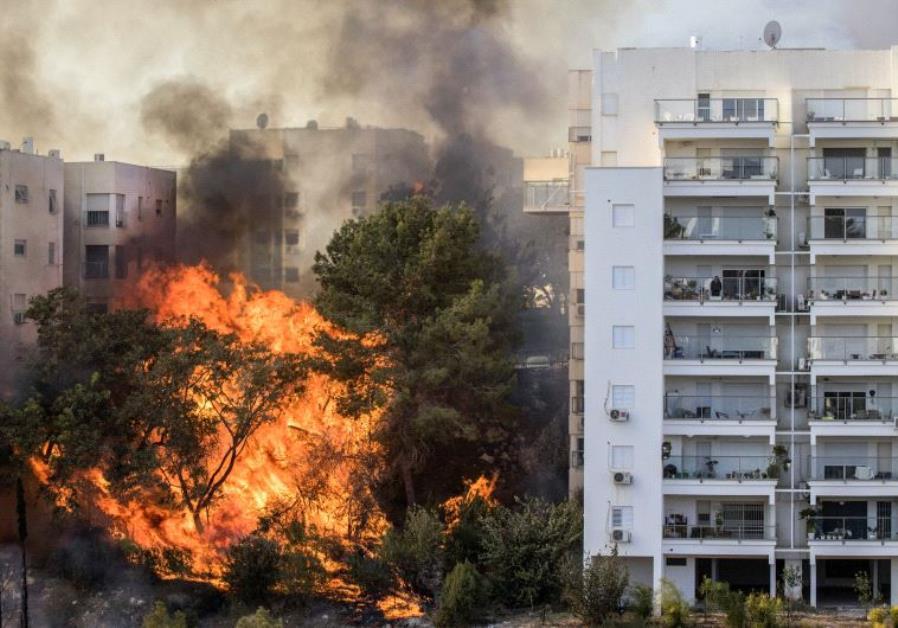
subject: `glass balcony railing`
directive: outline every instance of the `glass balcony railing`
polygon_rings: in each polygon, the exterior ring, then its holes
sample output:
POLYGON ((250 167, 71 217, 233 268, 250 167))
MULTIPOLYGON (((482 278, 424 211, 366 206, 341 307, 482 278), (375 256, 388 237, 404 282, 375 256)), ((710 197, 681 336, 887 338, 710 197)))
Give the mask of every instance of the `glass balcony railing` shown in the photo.
POLYGON ((808 338, 808 357, 812 360, 863 361, 877 361, 898 360, 898 337, 883 336, 850 337, 840 336, 813 336, 808 338))
POLYGON ((898 479, 898 459, 887 457, 838 456, 825 456, 821 457, 814 457, 811 462, 811 480, 877 481, 898 479))
POLYGON ((663 478, 668 479, 708 479, 737 481, 752 480, 764 480, 777 479, 781 472, 781 468, 773 456, 671 456, 663 462, 663 478))
POLYGON ((894 397, 870 396, 864 393, 833 393, 813 400, 812 413, 809 418, 813 420, 846 422, 853 421, 870 421, 893 422, 898 415, 898 398, 894 397))
POLYGON ((703 241, 707 240, 762 241, 768 241, 775 242, 777 238, 778 224, 776 216, 739 217, 735 216, 690 216, 665 214, 664 221, 664 240, 684 240, 703 241))
POLYGON ((768 420, 772 419, 771 409, 772 405, 770 396, 756 395, 745 396, 741 395, 690 395, 668 394, 664 396, 664 418, 669 419, 698 419, 704 421, 731 421, 754 420, 768 420))
POLYGON ((739 301, 775 301, 777 297, 777 282, 776 278, 748 277, 682 277, 666 276, 664 282, 664 301, 687 301, 710 302, 739 301))
POLYGON ((879 240, 898 239, 898 220, 889 215, 867 215, 861 214, 853 216, 839 215, 811 216, 808 220, 808 229, 811 240, 879 240))
POLYGON ((532 210, 541 210, 547 207, 560 207, 569 205, 568 190, 568 181, 529 181, 525 183, 525 207, 532 210))
POLYGON ((808 299, 817 301, 836 300, 848 301, 853 300, 882 301, 896 300, 898 287, 898 280, 890 277, 813 277, 808 279, 808 299))
POLYGON ((697 180, 738 181, 751 180, 760 180, 769 181, 776 180, 778 169, 778 158, 774 157, 754 156, 735 156, 731 157, 673 157, 665 158, 663 168, 665 181, 697 180))
POLYGON ((693 360, 743 360, 762 359, 771 360, 776 359, 777 338, 767 336, 703 335, 672 335, 665 338, 665 359, 672 360, 682 359, 693 360))
POLYGON ((707 98, 685 99, 655 99, 655 121, 659 123, 679 122, 698 123, 736 123, 757 122, 775 123, 778 119, 778 100, 773 98, 741 98, 707 98))
POLYGON ((898 160, 888 157, 878 157, 844 156, 840 157, 808 157, 808 180, 817 181, 835 180, 839 181, 854 180, 893 180, 898 179, 898 160))
POLYGON ((810 98, 806 100, 808 122, 839 122, 898 121, 898 99, 890 98, 810 98))
POLYGON ((808 519, 808 526, 809 540, 820 541, 837 541, 841 542, 881 540, 898 540, 898 526, 893 525, 890 517, 849 517, 827 516, 815 516, 808 519))
POLYGON ((740 522, 725 521, 720 525, 709 525, 665 524, 663 528, 663 538, 668 539, 723 540, 776 540, 776 527, 759 522, 748 521, 740 522))

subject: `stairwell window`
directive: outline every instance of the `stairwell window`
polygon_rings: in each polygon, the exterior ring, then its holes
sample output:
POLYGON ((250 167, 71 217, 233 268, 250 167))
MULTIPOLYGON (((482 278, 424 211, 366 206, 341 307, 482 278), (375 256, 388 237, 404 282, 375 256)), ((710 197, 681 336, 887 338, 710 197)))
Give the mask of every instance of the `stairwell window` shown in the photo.
POLYGON ((49 214, 54 215, 58 213, 58 202, 57 191, 54 189, 49 189, 48 200, 48 210, 49 214))
POLYGON ((25 204, 29 203, 29 189, 27 185, 15 185, 15 191, 14 191, 16 203, 25 204))
POLYGON ((631 204, 614 204, 612 207, 612 226, 615 228, 631 228, 635 226, 635 207, 631 204))
POLYGON ((632 410, 635 400, 635 386, 631 385, 613 385, 612 388, 611 403, 611 407, 615 409, 628 410, 632 410))
POLYGON ((625 326, 615 325, 612 329, 612 334, 613 348, 618 349, 631 349, 635 348, 635 326, 625 326))
POLYGON ((56 264, 56 251, 55 242, 48 242, 48 264, 52 266, 56 264))
POLYGON ((611 446, 611 468, 617 470, 631 470, 634 465, 634 446, 616 445, 611 446))
POLYGON ((612 506, 611 511, 611 527, 616 528, 631 529, 633 524, 633 510, 632 506, 612 506))
POLYGON ((14 256, 19 257, 26 257, 27 251, 27 241, 23 239, 16 239, 14 242, 14 256))
POLYGON ((612 281, 613 289, 618 290, 635 290, 635 270, 633 266, 612 266, 612 281))

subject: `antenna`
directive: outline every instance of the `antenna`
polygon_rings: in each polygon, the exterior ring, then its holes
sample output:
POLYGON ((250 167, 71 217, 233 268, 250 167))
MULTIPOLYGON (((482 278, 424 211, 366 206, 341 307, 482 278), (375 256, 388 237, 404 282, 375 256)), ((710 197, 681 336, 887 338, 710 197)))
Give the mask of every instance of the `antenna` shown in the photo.
POLYGON ((767 23, 763 32, 763 40, 771 49, 775 49, 777 44, 781 40, 782 32, 781 25, 776 21, 774 20, 767 23))
POLYGON ((268 126, 269 119, 268 115, 265 113, 260 113, 257 117, 256 122, 258 129, 264 129, 268 126))

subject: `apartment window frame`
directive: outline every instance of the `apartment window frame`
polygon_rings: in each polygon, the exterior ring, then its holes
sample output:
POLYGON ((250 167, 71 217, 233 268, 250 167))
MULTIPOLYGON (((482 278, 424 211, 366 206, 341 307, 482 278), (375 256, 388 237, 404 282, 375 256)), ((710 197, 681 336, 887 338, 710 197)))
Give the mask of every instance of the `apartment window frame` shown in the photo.
POLYGON ((634 521, 633 510, 633 506, 623 505, 611 505, 611 528, 619 528, 627 530, 632 530, 634 521))
POLYGON ((12 296, 12 311, 13 323, 16 325, 22 325, 26 322, 26 318, 25 314, 27 310, 28 302, 28 297, 26 293, 14 293, 12 296))
POLYGON ((612 325, 612 349, 629 350, 635 349, 635 326, 631 325, 612 325))
POLYGON ((58 195, 56 189, 50 188, 48 191, 48 212, 50 215, 54 215, 58 214, 58 195))
POLYGON ((612 287, 614 290, 627 291, 631 291, 635 290, 635 267, 631 265, 616 265, 612 267, 612 287))
POLYGON ((609 458, 610 468, 614 470, 632 470, 635 465, 635 448, 631 445, 611 445, 609 451, 609 458))
POLYGON ((289 247, 298 247, 300 242, 300 234, 298 229, 285 229, 284 232, 284 244, 289 247))
POLYGON ((27 258, 27 239, 14 239, 14 244, 13 251, 14 257, 27 258))
POLYGON ((619 203, 617 204, 612 204, 612 228, 619 229, 626 229, 635 228, 636 224, 635 217, 635 204, 619 203))
POLYGON ((115 219, 115 228, 125 228, 127 225, 125 205, 125 194, 114 193, 115 219))
POLYGON ((14 195, 15 203, 20 204, 28 204, 30 201, 30 197, 29 186, 25 184, 15 184, 14 189, 14 195))
POLYGON ((571 342, 571 359, 583 360, 585 353, 585 343, 581 342, 571 342))
POLYGON ((56 242, 51 240, 48 244, 48 265, 52 266, 56 266, 56 242))
POLYGON ((611 407, 617 409, 632 410, 635 404, 635 393, 636 395, 635 385, 629 384, 613 384, 611 388, 611 407))

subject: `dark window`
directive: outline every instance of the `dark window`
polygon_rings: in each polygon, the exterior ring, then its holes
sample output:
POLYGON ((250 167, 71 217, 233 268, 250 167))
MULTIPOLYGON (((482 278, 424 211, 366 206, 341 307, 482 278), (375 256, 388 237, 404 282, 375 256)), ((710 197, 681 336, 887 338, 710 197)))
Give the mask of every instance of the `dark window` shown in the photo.
POLYGON ((15 185, 15 203, 29 203, 29 190, 27 185, 15 185))
POLYGON ((27 252, 27 241, 23 239, 18 239, 14 241, 14 256, 21 257, 25 257, 27 252))
POLYGON ((287 230, 284 232, 285 244, 288 246, 297 246, 299 243, 299 230, 287 230))
POLYGON ((585 289, 576 289, 576 303, 581 304, 585 303, 585 289))
POLYGON ((697 119, 700 121, 709 121, 711 117, 710 94, 708 93, 699 93, 697 100, 697 119))
POLYGON ((54 189, 50 189, 48 197, 48 210, 50 214, 56 214, 58 211, 58 206, 57 191, 54 189))
POLYGON ((84 277, 87 279, 105 279, 109 277, 109 247, 106 245, 85 245, 84 277))
POLYGON ((127 254, 125 246, 115 245, 115 275, 117 279, 125 279, 127 276, 127 254))
POLYGON ((665 559, 666 566, 687 566, 687 557, 670 557, 670 556, 665 559))
POLYGON ((294 283, 299 281, 299 269, 296 267, 284 267, 284 278, 286 282, 294 283))
POLYGON ((48 242, 48 265, 56 265, 56 255, 55 242, 48 242))
POLYGON ((823 148, 824 178, 847 179, 865 178, 866 152, 865 148, 823 148))
POLYGON ((90 209, 87 213, 87 226, 100 226, 109 227, 109 211, 91 211, 90 209))
POLYGON ((123 227, 126 225, 125 212, 125 194, 115 194, 115 223, 116 227, 123 227))
POLYGON ((299 192, 287 192, 284 197, 284 206, 288 209, 292 209, 298 207, 299 203, 299 192))

